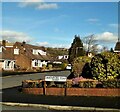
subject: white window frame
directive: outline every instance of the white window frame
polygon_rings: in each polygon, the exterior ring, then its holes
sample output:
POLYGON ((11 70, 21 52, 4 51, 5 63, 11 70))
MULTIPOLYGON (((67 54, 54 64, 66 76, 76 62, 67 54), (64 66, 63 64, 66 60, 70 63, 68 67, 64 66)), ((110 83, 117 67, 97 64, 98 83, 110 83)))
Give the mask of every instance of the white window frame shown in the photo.
POLYGON ((14 54, 17 55, 19 55, 19 49, 15 48, 14 50, 14 54))

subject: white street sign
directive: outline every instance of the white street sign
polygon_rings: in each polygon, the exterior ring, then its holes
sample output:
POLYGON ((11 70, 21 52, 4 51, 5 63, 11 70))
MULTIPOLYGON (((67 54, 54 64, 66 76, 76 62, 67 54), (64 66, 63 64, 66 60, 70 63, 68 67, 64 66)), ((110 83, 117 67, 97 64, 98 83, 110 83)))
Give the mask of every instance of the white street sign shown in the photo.
POLYGON ((68 77, 62 76, 45 76, 45 81, 55 81, 62 82, 66 82, 67 78, 68 77))

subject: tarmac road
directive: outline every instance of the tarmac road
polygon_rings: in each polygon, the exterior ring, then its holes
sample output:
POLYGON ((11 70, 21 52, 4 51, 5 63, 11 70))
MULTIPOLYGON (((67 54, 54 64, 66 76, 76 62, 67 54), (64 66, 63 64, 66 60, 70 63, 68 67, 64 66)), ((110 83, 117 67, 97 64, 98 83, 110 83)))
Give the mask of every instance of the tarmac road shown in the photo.
POLYGON ((45 79, 43 78, 47 75, 60 76, 68 76, 70 73, 70 71, 60 71, 56 72, 46 72, 40 73, 28 74, 14 75, 13 75, 2 77, 2 89, 8 88, 12 87, 19 86, 21 85, 23 80, 33 79, 31 80, 39 79, 45 79))

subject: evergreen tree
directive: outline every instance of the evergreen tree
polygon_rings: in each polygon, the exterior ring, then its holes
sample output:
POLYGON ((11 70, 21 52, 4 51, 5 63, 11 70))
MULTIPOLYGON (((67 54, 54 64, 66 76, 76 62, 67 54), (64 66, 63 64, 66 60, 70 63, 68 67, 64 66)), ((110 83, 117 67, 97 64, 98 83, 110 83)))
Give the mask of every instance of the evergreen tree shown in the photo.
POLYGON ((110 50, 110 52, 112 52, 113 54, 114 51, 112 47, 110 50))
POLYGON ((71 46, 69 50, 69 60, 68 58, 69 63, 73 63, 71 62, 75 59, 74 58, 81 56, 84 56, 85 52, 83 48, 83 44, 79 36, 75 35, 75 37, 72 44, 71 45, 71 46))

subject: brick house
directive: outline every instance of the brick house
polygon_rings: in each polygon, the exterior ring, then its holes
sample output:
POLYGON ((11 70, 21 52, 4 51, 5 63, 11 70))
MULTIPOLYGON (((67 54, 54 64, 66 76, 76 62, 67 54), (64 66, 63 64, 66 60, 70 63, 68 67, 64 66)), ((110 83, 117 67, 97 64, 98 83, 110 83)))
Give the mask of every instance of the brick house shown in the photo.
POLYGON ((2 42, 1 40, 0 47, 0 72, 1 70, 8 71, 14 71, 14 67, 15 63, 13 52, 13 43, 9 43, 3 40, 2 42))
POLYGON ((25 70, 27 71, 37 69, 39 69, 45 65, 47 66, 48 63, 51 59, 50 55, 49 55, 45 52, 45 48, 43 47, 36 46, 28 44, 24 43, 26 42, 20 43, 21 42, 17 42, 15 43, 13 48, 14 52, 13 55, 14 53, 14 58, 16 61, 16 66, 20 68, 21 70, 25 70))

